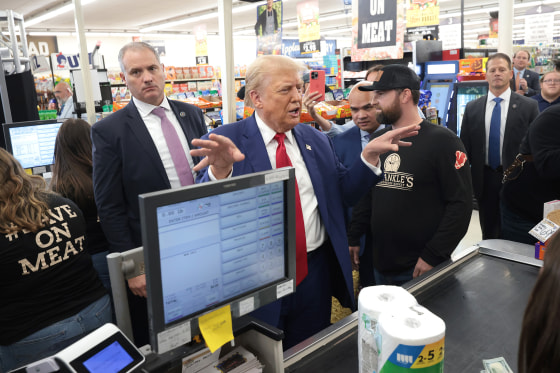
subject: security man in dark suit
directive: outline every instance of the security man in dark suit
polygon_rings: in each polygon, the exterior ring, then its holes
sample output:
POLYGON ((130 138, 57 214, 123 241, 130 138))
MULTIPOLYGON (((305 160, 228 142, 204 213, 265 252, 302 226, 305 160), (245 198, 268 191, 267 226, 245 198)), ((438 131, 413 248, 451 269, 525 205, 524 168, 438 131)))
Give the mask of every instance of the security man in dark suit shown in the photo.
MULTIPOLYGON (((122 70, 121 75, 132 95, 132 99, 127 106, 92 126, 94 194, 101 225, 109 243, 111 252, 123 252, 142 245, 138 198, 140 194, 192 184, 195 176, 192 170, 200 159, 190 155, 191 140, 204 135, 207 131, 201 110, 195 106, 166 99, 164 92, 165 73, 156 51, 148 43, 133 42, 124 46, 119 53, 119 62, 122 70)), ((144 275, 127 280, 131 294, 129 299, 135 343, 140 347, 148 342, 148 329, 146 305, 146 281, 144 275)))
POLYGON ((522 139, 526 133, 530 123, 534 120, 539 113, 536 101, 511 91, 510 86, 510 81, 513 75, 510 58, 506 54, 496 53, 488 58, 486 70, 486 79, 489 85, 489 91, 487 95, 470 102, 466 106, 463 118, 460 137, 464 144, 470 161, 474 194, 478 202, 479 210, 479 217, 482 230, 483 239, 500 238, 500 218, 499 195, 502 183, 503 170, 507 168, 514 160, 522 139))

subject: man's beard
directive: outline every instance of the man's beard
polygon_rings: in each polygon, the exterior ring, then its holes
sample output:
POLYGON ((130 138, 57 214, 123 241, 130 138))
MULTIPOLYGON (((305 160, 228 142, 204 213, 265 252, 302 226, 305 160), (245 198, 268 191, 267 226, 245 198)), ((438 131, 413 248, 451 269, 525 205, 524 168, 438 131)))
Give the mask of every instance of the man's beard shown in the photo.
POLYGON ((400 106, 398 101, 398 97, 396 97, 391 106, 385 109, 381 109, 381 110, 376 116, 378 123, 383 124, 393 124, 399 120, 402 114, 402 110, 400 106))

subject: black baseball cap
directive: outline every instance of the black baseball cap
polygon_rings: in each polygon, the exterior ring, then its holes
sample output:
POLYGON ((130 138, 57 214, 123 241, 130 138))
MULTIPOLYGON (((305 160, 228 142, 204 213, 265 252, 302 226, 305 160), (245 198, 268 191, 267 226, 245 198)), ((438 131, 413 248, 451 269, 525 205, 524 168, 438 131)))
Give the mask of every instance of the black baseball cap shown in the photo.
POLYGON ((364 91, 385 90, 389 90, 403 88, 407 88, 413 90, 420 90, 420 81, 416 73, 406 66, 398 64, 392 64, 383 67, 378 73, 376 80, 372 82, 372 85, 366 85, 358 87, 359 90, 364 91))

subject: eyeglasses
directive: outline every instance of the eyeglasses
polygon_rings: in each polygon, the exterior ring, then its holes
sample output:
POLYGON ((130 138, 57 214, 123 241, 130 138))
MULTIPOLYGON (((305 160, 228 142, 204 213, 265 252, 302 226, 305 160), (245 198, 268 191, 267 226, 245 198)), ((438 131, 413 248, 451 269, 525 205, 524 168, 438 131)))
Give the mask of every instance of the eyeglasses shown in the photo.
POLYGON ((543 83, 550 84, 554 83, 555 84, 560 84, 560 79, 546 79, 548 80, 543 80, 543 83))

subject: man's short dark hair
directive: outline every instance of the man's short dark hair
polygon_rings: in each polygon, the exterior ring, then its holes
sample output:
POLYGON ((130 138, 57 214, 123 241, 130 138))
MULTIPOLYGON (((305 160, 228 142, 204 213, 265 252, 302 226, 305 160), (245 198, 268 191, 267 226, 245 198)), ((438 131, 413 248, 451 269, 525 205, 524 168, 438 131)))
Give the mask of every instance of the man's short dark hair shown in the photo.
POLYGON ((512 69, 512 63, 510 58, 507 54, 499 52, 500 53, 496 53, 488 57, 487 64, 486 63, 487 67, 491 60, 496 59, 504 59, 507 63, 510 70, 512 69))
POLYGON ((379 64, 373 66, 368 69, 365 75, 365 79, 367 80, 367 77, 372 73, 377 72, 383 69, 383 65, 379 64))
MULTIPOLYGON (((414 104, 417 105, 418 105, 420 96, 420 90, 409 89, 411 92, 411 96, 414 104)), ((404 90, 409 88, 399 88, 394 90, 399 94, 403 92, 404 90)))

